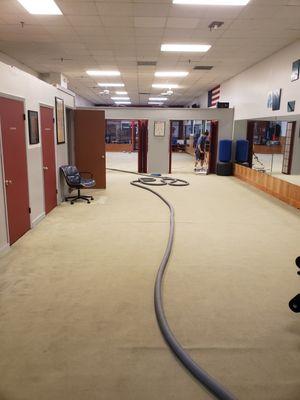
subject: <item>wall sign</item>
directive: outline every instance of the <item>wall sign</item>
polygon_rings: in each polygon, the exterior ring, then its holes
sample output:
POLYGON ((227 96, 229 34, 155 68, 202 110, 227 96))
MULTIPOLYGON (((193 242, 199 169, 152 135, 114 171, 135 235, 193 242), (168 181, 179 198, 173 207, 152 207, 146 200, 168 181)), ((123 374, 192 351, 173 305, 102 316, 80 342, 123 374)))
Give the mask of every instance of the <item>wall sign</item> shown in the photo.
POLYGON ((155 121, 154 124, 154 136, 160 137, 164 137, 165 135, 165 122, 163 121, 155 121))
POLYGON ((38 113, 37 111, 33 111, 29 110, 28 113, 28 117, 29 137, 29 143, 32 144, 38 144, 39 142, 39 130, 38 113))
POLYGON ((65 130, 64 111, 64 100, 57 97, 55 97, 55 101, 56 119, 56 128, 57 144, 61 144, 65 143, 65 130))
POLYGON ((300 65, 300 60, 296 60, 298 61, 293 62, 292 67, 292 71, 291 80, 292 82, 297 80, 299 79, 300 65))

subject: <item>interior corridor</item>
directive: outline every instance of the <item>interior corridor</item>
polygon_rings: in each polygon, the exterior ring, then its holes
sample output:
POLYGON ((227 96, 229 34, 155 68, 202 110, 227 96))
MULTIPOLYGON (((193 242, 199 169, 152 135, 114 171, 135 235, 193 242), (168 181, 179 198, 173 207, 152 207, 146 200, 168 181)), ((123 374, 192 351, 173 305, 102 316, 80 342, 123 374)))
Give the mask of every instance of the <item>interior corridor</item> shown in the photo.
MULTIPOLYGON (((56 208, 37 226, 12 246, 11 251, 0 258, 1 305, 0 312, 0 400, 30 400, 154 400, 207 400, 212 398, 183 368, 170 353, 157 327, 153 304, 153 290, 156 273, 165 248, 168 232, 168 210, 155 196, 129 185, 131 175, 109 172, 107 190, 94 190, 95 200, 92 204, 78 203, 73 206, 64 203, 56 208)), ((299 348, 300 332, 298 316, 288 310, 288 301, 299 289, 295 273, 294 259, 299 255, 299 211, 234 179, 210 175, 205 177, 177 173, 191 182, 191 186, 181 188, 165 187, 157 189, 174 204, 177 224, 175 246, 166 276, 164 294, 167 317, 178 339, 201 366, 218 379, 241 400, 298 400, 300 368, 299 348)))

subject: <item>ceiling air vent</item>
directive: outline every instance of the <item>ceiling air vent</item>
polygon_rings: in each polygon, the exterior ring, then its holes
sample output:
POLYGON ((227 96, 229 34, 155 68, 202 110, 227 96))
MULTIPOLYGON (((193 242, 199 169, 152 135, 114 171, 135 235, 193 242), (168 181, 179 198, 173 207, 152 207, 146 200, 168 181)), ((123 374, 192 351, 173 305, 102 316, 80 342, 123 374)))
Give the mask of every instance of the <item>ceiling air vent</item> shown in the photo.
POLYGON ((139 92, 139 95, 146 95, 147 96, 151 94, 150 92, 139 92))
POLYGON ((214 67, 212 66, 196 66, 192 69, 197 70, 210 70, 214 67))
POLYGON ((156 66, 157 64, 157 62, 155 61, 138 61, 137 64, 139 66, 156 66))

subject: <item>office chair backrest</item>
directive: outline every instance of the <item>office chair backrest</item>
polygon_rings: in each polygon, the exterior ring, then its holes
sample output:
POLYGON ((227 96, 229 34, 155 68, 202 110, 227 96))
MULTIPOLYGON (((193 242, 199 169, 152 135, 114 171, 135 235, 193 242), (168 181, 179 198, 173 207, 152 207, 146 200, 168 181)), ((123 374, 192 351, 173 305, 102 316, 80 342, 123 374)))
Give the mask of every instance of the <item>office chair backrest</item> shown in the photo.
POLYGON ((74 166, 68 165, 64 165, 66 166, 61 166, 60 168, 62 171, 69 186, 72 186, 80 184, 81 181, 81 177, 77 168, 74 166))

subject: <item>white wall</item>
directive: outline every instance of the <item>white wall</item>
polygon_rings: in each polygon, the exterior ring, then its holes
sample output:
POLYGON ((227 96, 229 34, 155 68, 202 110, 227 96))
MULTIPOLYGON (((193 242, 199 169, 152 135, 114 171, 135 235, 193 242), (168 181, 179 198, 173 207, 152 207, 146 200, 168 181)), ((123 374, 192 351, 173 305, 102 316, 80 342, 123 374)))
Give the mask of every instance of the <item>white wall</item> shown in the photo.
MULTIPOLYGON (((63 98, 66 106, 74 107, 74 96, 59 89, 40 80, 34 76, 9 65, 0 62, 0 96, 15 97, 24 100, 26 116, 28 110, 39 111, 40 104, 55 106, 55 97, 63 98)), ((29 145, 28 124, 26 120, 27 155, 30 205, 32 211, 31 216, 31 224, 33 225, 39 221, 44 215, 44 192, 42 162, 42 154, 41 143, 34 145, 29 145)), ((4 241, 6 237, 6 219, 4 211, 4 194, 2 189, 0 192, 0 248, 6 244, 4 241)), ((59 174, 59 166, 68 162, 67 143, 56 146, 56 133, 55 135, 56 156, 57 164, 57 174, 59 174)), ((3 176, 0 175, 1 184, 3 184, 3 176)), ((57 188, 60 190, 59 183, 57 188)), ((60 199, 60 193, 57 198, 60 199)), ((41 138, 41 130, 40 132, 40 140, 41 138)))
POLYGON ((153 173, 168 173, 169 169, 169 151, 170 129, 170 120, 219 120, 219 139, 231 139, 233 126, 233 109, 200 109, 176 108, 172 109, 156 108, 140 108, 110 107, 102 108, 105 112, 105 119, 136 119, 134 120, 143 119, 148 120, 148 172, 153 173), (166 133, 165 137, 154 137, 154 121, 166 121, 166 133))
POLYGON ((75 106, 78 107, 93 107, 94 105, 95 104, 90 101, 77 94, 76 93, 75 100, 75 106))
MULTIPOLYGON (((300 79, 291 83, 292 63, 300 58, 300 39, 298 41, 288 46, 264 60, 227 81, 221 84, 221 94, 220 101, 229 101, 230 107, 234 107, 235 111, 234 119, 239 120, 267 118, 289 120, 297 121, 292 168, 292 174, 300 174, 300 140, 299 136, 300 116, 300 79), (275 89, 282 89, 281 104, 280 110, 273 111, 267 107, 267 102, 268 92, 275 89), (287 113, 287 101, 296 100, 296 107, 294 113, 287 113)), ((236 126, 238 130, 243 126, 236 126)), ((235 128, 235 134, 239 133, 235 128)))

